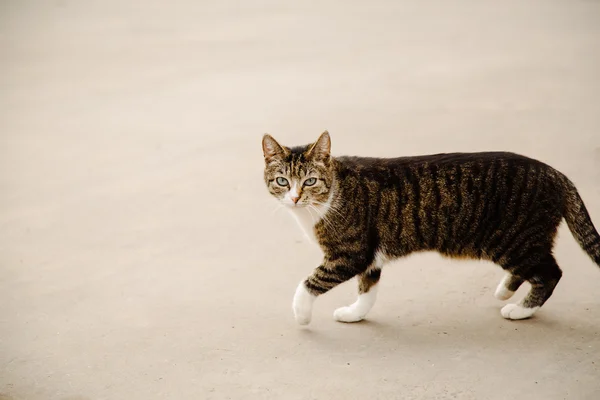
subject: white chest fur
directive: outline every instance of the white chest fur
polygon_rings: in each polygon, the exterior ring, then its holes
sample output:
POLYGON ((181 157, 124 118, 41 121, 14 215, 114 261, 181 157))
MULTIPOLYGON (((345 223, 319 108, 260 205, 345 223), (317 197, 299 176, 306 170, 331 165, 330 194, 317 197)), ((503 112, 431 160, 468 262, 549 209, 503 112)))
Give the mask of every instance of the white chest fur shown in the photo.
POLYGON ((307 238, 313 243, 318 244, 314 232, 314 227, 316 223, 320 220, 320 218, 316 211, 303 207, 302 208, 298 207, 299 208, 291 208, 290 212, 295 219, 307 238))

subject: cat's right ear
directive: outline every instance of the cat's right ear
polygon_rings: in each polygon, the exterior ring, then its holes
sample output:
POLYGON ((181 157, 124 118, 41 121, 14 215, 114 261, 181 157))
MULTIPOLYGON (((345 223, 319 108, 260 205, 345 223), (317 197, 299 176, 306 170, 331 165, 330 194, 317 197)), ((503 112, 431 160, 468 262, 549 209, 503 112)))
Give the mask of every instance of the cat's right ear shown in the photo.
POLYGON ((287 154, 287 150, 278 143, 273 137, 268 134, 264 134, 262 142, 263 152, 265 161, 268 165, 272 161, 279 158, 280 159, 284 158, 287 154))

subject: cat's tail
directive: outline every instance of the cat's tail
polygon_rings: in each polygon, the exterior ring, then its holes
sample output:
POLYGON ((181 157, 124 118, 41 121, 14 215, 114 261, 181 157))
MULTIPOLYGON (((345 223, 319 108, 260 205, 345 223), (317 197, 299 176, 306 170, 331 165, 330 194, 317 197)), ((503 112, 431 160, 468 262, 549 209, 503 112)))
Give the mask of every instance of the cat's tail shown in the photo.
POLYGON ((574 185, 570 180, 566 179, 565 185, 566 203, 564 217, 571 232, 581 247, 590 257, 596 264, 600 266, 600 236, 593 224, 583 201, 574 185))

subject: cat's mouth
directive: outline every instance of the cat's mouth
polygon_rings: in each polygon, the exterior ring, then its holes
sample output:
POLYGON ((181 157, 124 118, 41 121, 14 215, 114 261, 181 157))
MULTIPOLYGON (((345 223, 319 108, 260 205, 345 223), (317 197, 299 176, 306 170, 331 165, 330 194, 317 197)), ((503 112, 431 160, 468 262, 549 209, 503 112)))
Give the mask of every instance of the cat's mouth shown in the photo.
POLYGON ((310 203, 306 202, 299 202, 295 203, 291 201, 285 201, 284 204, 286 206, 289 208, 294 209, 306 208, 306 207, 310 206, 310 203))

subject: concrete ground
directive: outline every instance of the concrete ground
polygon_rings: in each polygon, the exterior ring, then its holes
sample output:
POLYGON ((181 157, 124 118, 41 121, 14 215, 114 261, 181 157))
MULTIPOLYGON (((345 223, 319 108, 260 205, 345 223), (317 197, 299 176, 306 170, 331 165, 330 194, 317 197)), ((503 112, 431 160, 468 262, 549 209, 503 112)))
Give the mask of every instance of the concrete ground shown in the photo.
POLYGON ((569 175, 577 184, 598 227, 600 219, 600 2, 587 0, 500 1, 238 1, 45 1, 5 0, 0 9, 0 400, 198 399, 600 399, 600 270, 587 258, 563 226, 555 253, 566 274, 552 298, 533 320, 508 322, 498 314, 502 304, 491 295, 503 272, 489 263, 448 261, 430 253, 398 261, 385 270, 378 302, 366 322, 349 325, 334 322, 331 311, 354 300, 355 283, 346 283, 318 300, 310 327, 296 326, 290 308, 295 285, 320 261, 319 249, 306 242, 290 217, 275 207, 262 183, 261 135, 267 131, 287 145, 313 141, 324 128, 331 132, 334 154, 393 156, 458 151, 511 150, 542 159, 569 175))

